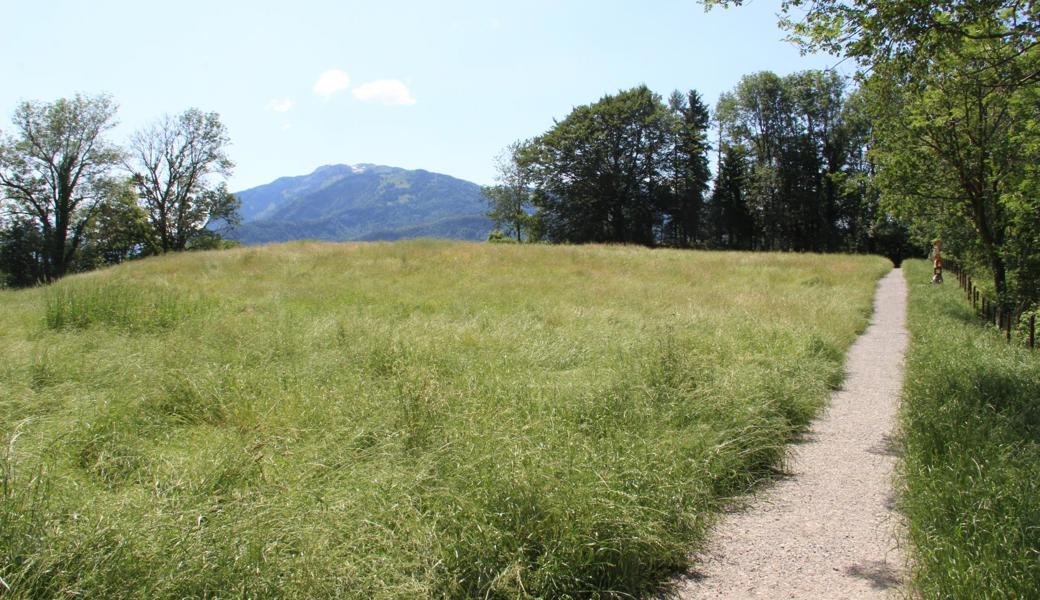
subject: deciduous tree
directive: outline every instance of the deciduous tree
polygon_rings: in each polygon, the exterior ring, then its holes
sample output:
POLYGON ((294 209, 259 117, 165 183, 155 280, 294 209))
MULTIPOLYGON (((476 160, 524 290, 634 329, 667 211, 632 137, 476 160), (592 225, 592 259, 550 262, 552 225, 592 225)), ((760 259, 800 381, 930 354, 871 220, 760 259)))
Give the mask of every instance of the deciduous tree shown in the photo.
POLYGON ((44 258, 43 277, 48 280, 59 278, 68 271, 84 238, 86 228, 109 188, 111 170, 119 162, 120 150, 106 140, 106 134, 114 125, 116 106, 108 96, 89 97, 77 95, 70 99, 60 99, 52 103, 24 102, 14 112, 15 135, 4 138, 0 144, 0 189, 3 193, 5 209, 22 224, 29 223, 38 230, 44 258))
POLYGON ((522 154, 524 163, 531 169, 540 221, 549 240, 572 242, 613 242, 655 245, 663 218, 660 206, 670 184, 666 166, 671 139, 669 112, 661 97, 643 86, 604 97, 594 104, 577 107, 565 118, 544 134, 531 141, 522 154))
POLYGON ((487 216, 493 220, 496 226, 510 233, 518 243, 531 238, 533 218, 531 212, 533 208, 532 200, 531 175, 521 156, 524 149, 523 144, 518 141, 509 145, 496 159, 496 185, 482 187, 482 192, 489 204, 487 216))
POLYGON ((197 109, 190 109, 175 117, 165 116, 153 125, 134 134, 130 144, 130 155, 124 165, 131 174, 141 204, 146 211, 153 231, 151 250, 156 253, 185 250, 193 238, 201 233, 208 224, 215 221, 234 222, 239 203, 219 179, 230 175, 233 165, 226 152, 229 140, 226 128, 221 122, 217 113, 204 113, 197 109))
MULTIPOLYGON (((824 50, 854 59, 872 91, 870 107, 877 142, 871 152, 878 165, 878 180, 884 206, 916 219, 918 228, 930 226, 932 236, 945 232, 954 234, 944 246, 963 259, 976 259, 992 276, 999 300, 1006 306, 1018 301, 1022 305, 1040 300, 1040 251, 1031 241, 1040 210, 1040 184, 1034 167, 1040 157, 1040 126, 1037 115, 1040 80, 1040 2, 1011 0, 887 0, 846 2, 838 0, 786 0, 782 22, 805 51, 824 50), (967 239, 957 233, 973 231, 967 239)), ((706 0, 706 6, 742 3, 728 0, 706 0)))

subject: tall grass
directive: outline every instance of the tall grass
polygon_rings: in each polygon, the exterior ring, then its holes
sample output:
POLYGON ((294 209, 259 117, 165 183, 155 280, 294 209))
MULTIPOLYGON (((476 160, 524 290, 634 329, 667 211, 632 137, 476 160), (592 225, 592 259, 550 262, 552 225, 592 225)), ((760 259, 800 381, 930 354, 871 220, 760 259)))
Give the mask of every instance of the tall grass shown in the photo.
POLYGON ((1040 357, 1025 348, 1007 344, 993 328, 978 321, 954 285, 934 286, 928 284, 931 269, 921 261, 905 262, 911 291, 909 318, 912 340, 909 352, 903 413, 906 436, 905 476, 907 488, 902 503, 907 516, 913 551, 913 583, 924 598, 1040 598, 1040 357))
POLYGON ((650 593, 695 550, 721 501, 746 490, 783 460, 784 442, 803 428, 841 378, 842 352, 866 324, 876 279, 890 267, 883 258, 686 252, 618 247, 540 247, 420 242, 389 244, 294 244, 157 258, 63 281, 67 296, 85 304, 87 327, 50 325, 56 291, 43 289, 0 294, 0 435, 9 449, 3 463, 14 475, 0 506, 0 522, 20 524, 0 534, 0 573, 14 597, 91 596, 95 597, 622 598, 650 593), (136 327, 173 304, 148 300, 106 317, 122 285, 169 292, 175 305, 202 306, 165 327, 136 327))
POLYGON ((96 324, 119 328, 129 332, 163 329, 173 326, 191 313, 194 308, 174 291, 157 287, 123 282, 104 282, 97 284, 70 285, 62 283, 49 288, 46 294, 45 324, 52 329, 83 329, 96 324))

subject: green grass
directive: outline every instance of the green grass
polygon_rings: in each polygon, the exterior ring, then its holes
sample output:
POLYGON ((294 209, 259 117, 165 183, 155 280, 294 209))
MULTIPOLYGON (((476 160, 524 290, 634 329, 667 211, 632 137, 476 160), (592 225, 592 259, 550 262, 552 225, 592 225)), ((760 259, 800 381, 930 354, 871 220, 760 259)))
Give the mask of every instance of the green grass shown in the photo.
POLYGON ((930 267, 920 260, 905 263, 910 289, 909 326, 912 334, 903 404, 906 453, 904 463, 906 490, 902 502, 908 520, 913 562, 913 586, 923 598, 1040 598, 1040 356, 1016 344, 1009 346, 995 328, 978 320, 955 284, 929 285, 930 267))
POLYGON ((47 327, 57 330, 68 329, 84 329, 98 324, 130 332, 143 332, 170 328, 191 315, 195 307, 181 297, 182 291, 174 291, 166 287, 151 285, 137 285, 104 281, 96 284, 85 284, 69 285, 62 283, 51 287, 47 293, 45 319, 47 327))
POLYGON ((841 379, 842 353, 867 322, 876 280, 891 267, 884 259, 868 257, 689 252, 621 247, 512 246, 423 242, 346 245, 302 243, 160 257, 65 280, 53 288, 0 292, 0 571, 14 598, 73 596, 116 598, 250 597, 459 598, 620 598, 647 594, 686 563, 723 500, 745 491, 783 461, 784 443, 803 428, 841 379))

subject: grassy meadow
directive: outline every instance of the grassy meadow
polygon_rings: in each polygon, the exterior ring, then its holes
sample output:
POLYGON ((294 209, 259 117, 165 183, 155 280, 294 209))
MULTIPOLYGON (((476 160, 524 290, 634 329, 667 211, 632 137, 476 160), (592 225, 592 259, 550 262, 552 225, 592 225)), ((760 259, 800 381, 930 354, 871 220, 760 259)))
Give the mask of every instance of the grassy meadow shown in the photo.
POLYGON ((909 325, 911 332, 903 406, 905 492, 900 503, 907 517, 913 564, 913 582, 916 594, 923 598, 1040 598, 1040 355, 1018 344, 1008 345, 1003 334, 976 318, 952 277, 942 287, 928 284, 932 267, 923 261, 904 262, 910 287, 909 325))
POLYGON ((807 424, 842 378, 843 352, 867 323, 876 282, 892 265, 878 257, 694 252, 621 247, 517 246, 418 241, 348 245, 305 243, 164 256, 65 279, 50 287, 0 293, 0 594, 15 599, 74 596, 113 598, 257 597, 450 598, 623 598, 648 594, 695 551, 721 502, 746 490, 783 461, 784 443, 807 424))

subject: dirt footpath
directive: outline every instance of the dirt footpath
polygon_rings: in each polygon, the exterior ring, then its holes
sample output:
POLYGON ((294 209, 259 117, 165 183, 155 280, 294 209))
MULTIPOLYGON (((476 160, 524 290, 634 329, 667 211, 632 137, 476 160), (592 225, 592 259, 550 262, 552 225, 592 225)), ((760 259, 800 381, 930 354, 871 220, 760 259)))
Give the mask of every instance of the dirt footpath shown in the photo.
POLYGON ((907 288, 901 270, 895 269, 879 282, 872 324, 851 348, 846 364, 847 376, 844 389, 833 394, 829 410, 814 423, 804 442, 794 445, 787 476, 752 499, 747 508, 722 518, 704 555, 696 557, 694 570, 679 582, 676 591, 679 598, 797 598, 802 599, 883 598, 899 591, 904 558, 897 545, 899 518, 893 509, 892 475, 897 459, 890 440, 895 428, 907 337, 905 322, 907 288))

